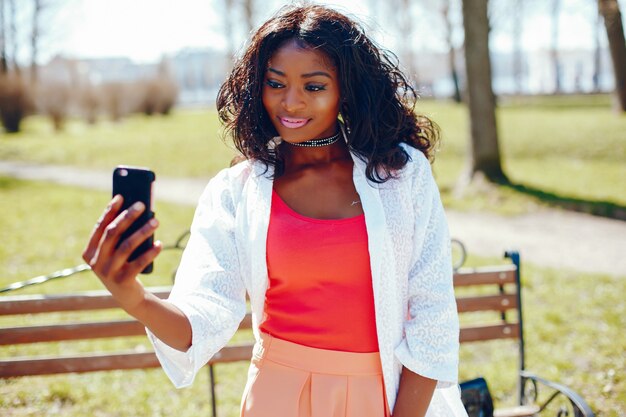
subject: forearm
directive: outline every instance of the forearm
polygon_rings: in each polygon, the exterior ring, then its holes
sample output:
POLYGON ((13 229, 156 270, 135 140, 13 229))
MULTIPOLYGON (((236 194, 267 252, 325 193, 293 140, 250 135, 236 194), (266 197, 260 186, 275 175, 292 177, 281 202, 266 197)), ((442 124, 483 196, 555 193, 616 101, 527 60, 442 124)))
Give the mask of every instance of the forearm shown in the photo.
POLYGON ((146 327, 159 339, 173 348, 183 352, 187 351, 192 342, 192 330, 190 322, 184 313, 170 302, 160 299, 150 292, 146 291, 143 301, 134 308, 128 312, 146 327))
POLYGON ((437 381, 422 376, 411 371, 406 368, 403 368, 397 397, 393 412, 393 417, 421 417, 425 416, 436 386, 437 381))

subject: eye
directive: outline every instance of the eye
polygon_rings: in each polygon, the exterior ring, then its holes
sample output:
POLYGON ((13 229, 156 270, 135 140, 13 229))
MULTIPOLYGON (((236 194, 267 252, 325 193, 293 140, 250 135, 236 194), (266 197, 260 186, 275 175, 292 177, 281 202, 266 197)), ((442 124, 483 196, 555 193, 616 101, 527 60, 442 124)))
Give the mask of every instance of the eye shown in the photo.
POLYGON ((326 90, 325 85, 317 84, 310 84, 312 85, 308 85, 305 87, 307 91, 315 92, 320 91, 326 90))
POLYGON ((272 80, 266 80, 266 84, 271 88, 277 89, 280 88, 284 87, 282 84, 276 81, 272 80))

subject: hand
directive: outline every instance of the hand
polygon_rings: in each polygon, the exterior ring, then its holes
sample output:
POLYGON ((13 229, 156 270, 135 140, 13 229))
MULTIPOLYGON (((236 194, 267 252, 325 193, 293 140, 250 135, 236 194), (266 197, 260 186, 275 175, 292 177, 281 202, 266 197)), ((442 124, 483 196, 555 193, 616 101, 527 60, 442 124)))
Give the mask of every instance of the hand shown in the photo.
POLYGON ((122 234, 145 209, 143 203, 137 203, 130 208, 119 213, 124 199, 119 195, 115 195, 96 224, 92 232, 87 246, 81 255, 123 309, 131 314, 144 300, 146 291, 137 278, 138 274, 155 259, 162 249, 162 245, 158 241, 154 243, 153 247, 134 260, 130 262, 128 260, 133 251, 143 242, 152 235, 158 226, 158 222, 155 218, 151 220, 125 240, 116 248, 122 234))

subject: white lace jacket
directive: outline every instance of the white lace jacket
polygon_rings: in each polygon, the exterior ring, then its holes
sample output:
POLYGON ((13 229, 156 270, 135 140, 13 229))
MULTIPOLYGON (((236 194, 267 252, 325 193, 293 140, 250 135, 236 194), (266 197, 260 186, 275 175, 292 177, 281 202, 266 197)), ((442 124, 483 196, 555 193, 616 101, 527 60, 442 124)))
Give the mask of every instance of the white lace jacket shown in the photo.
MULTIPOLYGON (((421 152, 406 146, 412 159, 397 177, 382 184, 372 184, 365 178, 365 163, 354 156, 353 180, 361 201, 365 215, 373 283, 378 339, 387 398, 391 410, 395 402, 402 366, 438 382, 427 416, 466 416, 460 398, 457 381, 459 327, 453 288, 448 229, 438 190, 431 173, 430 165, 421 152)), ((250 296, 254 335, 259 338, 259 323, 263 320, 265 293, 268 281, 266 259, 266 243, 272 190, 271 169, 267 172, 260 163, 243 162, 219 173, 209 182, 199 202, 191 229, 192 233, 183 255, 169 300, 186 314, 192 325, 192 346, 184 353, 171 348, 148 332, 163 368, 176 387, 190 386, 198 370, 231 339, 246 311, 245 292, 250 296)))

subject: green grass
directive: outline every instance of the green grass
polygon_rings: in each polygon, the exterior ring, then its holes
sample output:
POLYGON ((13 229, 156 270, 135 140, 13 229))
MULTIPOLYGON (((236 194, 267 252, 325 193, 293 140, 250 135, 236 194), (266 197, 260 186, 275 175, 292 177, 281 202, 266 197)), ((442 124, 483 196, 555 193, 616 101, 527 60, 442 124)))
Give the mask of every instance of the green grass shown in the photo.
POLYGON ((617 115, 611 111, 608 97, 602 96, 568 98, 553 97, 518 99, 502 103, 496 112, 503 167, 514 186, 477 186, 465 197, 459 198, 452 192, 465 164, 469 124, 465 106, 456 104, 434 101, 425 101, 419 104, 419 110, 432 117, 441 126, 443 142, 435 163, 435 170, 445 204, 448 208, 496 211, 503 213, 519 213, 547 206, 562 206, 579 208, 583 211, 613 214, 626 208, 626 187, 623 180, 626 175, 626 115, 617 115))
POLYGON ((37 116, 25 119, 23 131, 17 134, 0 136, 0 160, 16 160, 65 165, 72 165, 86 168, 109 170, 120 164, 148 166, 154 169, 158 175, 176 176, 205 177, 213 174, 228 164, 235 152, 220 139, 221 132, 216 112, 208 110, 187 110, 174 113, 169 117, 135 115, 117 123, 103 121, 91 127, 79 120, 70 120, 64 132, 54 133, 47 119, 37 116))
MULTIPOLYGON (((463 166, 468 128, 466 109, 461 105, 423 100, 418 107, 441 124, 444 142, 434 169, 447 208, 517 213, 549 206, 589 206, 591 210, 612 212, 626 206, 626 190, 622 182, 626 175, 626 116, 612 114, 608 96, 572 97, 503 98, 497 113, 504 167, 515 186, 477 187, 471 195, 456 199, 451 190, 463 166)), ((626 414, 625 356, 626 305, 623 301, 626 278, 538 268, 524 264, 524 298, 528 369, 571 386, 589 401, 599 416, 617 417, 626 414)), ((234 152, 221 142, 215 111, 177 111, 170 117, 148 118, 136 115, 118 124, 103 122, 91 127, 73 119, 62 134, 54 134, 48 121, 40 117, 27 117, 22 134, 10 136, 0 134, 0 159, 31 161, 109 170, 120 163, 153 167, 158 175, 206 177, 227 165, 234 152)), ((147 371, 107 372, 0 380, 0 415, 20 416, 101 416, 174 415, 183 417, 209 414, 207 372, 200 372, 193 387, 176 391, 160 369, 147 371)), ((80 254, 94 222, 109 199, 108 193, 0 178, 0 286, 81 263, 80 254)), ((506 404, 513 402, 515 357, 509 354, 514 347, 510 342, 462 345, 461 356, 461 378, 485 375, 498 402, 506 404)), ((0 357, 87 351, 93 349, 148 348, 147 340, 141 337, 126 341, 55 343, 0 348, 0 357)), ((238 415, 239 400, 245 381, 246 363, 217 366, 220 417, 238 415)), ((194 209, 160 202, 158 239, 171 244, 189 225, 194 209)), ((17 294, 70 292, 103 288, 95 276, 88 272, 18 291, 17 294)), ((158 258, 153 275, 142 278, 147 285, 163 285, 169 283, 180 254, 168 251, 158 258)), ((46 321, 40 316, 0 317, 0 326, 18 326, 46 321)), ((81 320, 81 315, 50 315, 47 320, 81 320)), ((498 260, 470 259, 470 264, 492 263, 498 260)), ((111 313, 97 313, 104 318, 111 313)))
MULTIPOLYGON (((581 274, 535 267, 523 264, 523 283, 528 369, 548 378, 567 384, 584 396, 601 417, 616 417, 626 414, 626 382, 622 371, 626 366, 623 349, 626 344, 626 304, 622 301, 626 288, 626 277, 613 277, 596 274, 581 274)), ((207 371, 200 372, 192 388, 175 390, 160 369, 144 371, 121 371, 20 378, 0 381, 0 415, 21 416, 44 416, 59 415, 74 417, 90 415, 105 417, 176 415, 182 417, 210 415, 207 371)), ((0 237, 5 244, 0 246, 0 285, 81 263, 80 254, 94 221, 110 197, 106 193, 32 182, 0 178, 0 237)), ((517 365, 514 344, 510 342, 463 344, 461 351, 461 379, 482 375, 486 377, 498 404, 513 404, 515 388, 514 371, 517 365)), ((129 349, 143 350, 150 347, 143 336, 126 341, 70 342, 0 347, 0 357, 65 354, 94 350, 129 349)), ((241 363, 217 366, 219 413, 221 417, 238 415, 240 397, 245 383, 247 364, 241 363)), ((159 214, 161 225, 157 237, 166 243, 172 243, 179 234, 188 227, 193 209, 160 203, 159 214)), ((68 292, 103 288, 96 277, 89 272, 19 291, 15 294, 68 292)), ((179 254, 169 252, 156 259, 155 274, 142 278, 147 285, 164 285, 170 282, 170 275, 178 260, 179 254)), ((80 321, 86 315, 76 314, 65 316, 54 314, 45 318, 34 316, 0 317, 0 326, 16 326, 55 321, 80 321)), ((469 258, 468 265, 493 264, 501 260, 469 258)), ((239 336, 250 341, 250 333, 239 336)), ((100 313, 97 317, 109 317, 109 313, 100 313)))
MULTIPOLYGON (((626 177, 626 115, 618 115, 611 111, 611 98, 605 94, 592 96, 514 97, 501 98, 497 114, 500 146, 505 170, 514 185, 510 186, 475 186, 467 196, 459 197, 452 192, 464 165, 469 128, 466 107, 448 102, 425 100, 418 103, 418 110, 432 117, 442 128, 443 144, 435 164, 435 170, 445 204, 450 208, 469 210, 488 210, 503 213, 519 213, 547 206, 571 208, 609 216, 626 215, 626 188, 622 179, 626 177)), ((117 124, 104 121, 90 127, 78 120, 70 120, 64 133, 55 134, 50 123, 42 117, 28 117, 24 123, 24 131, 16 135, 0 135, 0 160, 18 160, 70 165, 107 170, 122 163, 152 167, 160 175, 175 176, 208 177, 227 165, 236 152, 220 140, 221 133, 215 109, 201 110, 180 110, 167 117, 133 116, 117 124)))
MULTIPOLYGON (((106 193, 52 185, 45 183, 30 182, 0 177, 0 238, 3 243, 0 247, 1 272, 0 279, 0 286, 17 281, 82 263, 81 254, 93 225, 110 199, 110 195, 106 193)), ((166 243, 173 243, 178 235, 188 229, 193 215, 193 208, 185 207, 159 202, 158 213, 161 225, 156 234, 156 238, 166 243)), ((156 273, 152 275, 146 275, 145 282, 150 285, 161 285, 157 282, 152 282, 153 276, 170 275, 177 263, 176 254, 165 253, 155 265, 156 273)), ((101 288, 96 279, 89 277, 90 273, 83 273, 73 277, 61 279, 71 284, 77 290, 85 290, 101 288)), ((32 289, 33 292, 54 291, 57 283, 52 282, 32 289)), ((22 293, 32 291, 24 289, 22 293)))
MULTIPOLYGON (((526 354, 526 369, 545 378, 567 385, 583 396, 590 404, 596 415, 616 417, 626 415, 626 382, 622 370, 626 368, 626 358, 623 353, 626 345, 626 336, 620 329, 626 328, 626 303, 622 302, 626 288, 626 277, 615 277, 598 274, 585 274, 571 271, 537 267, 523 263, 522 253, 522 299, 524 311, 524 326, 526 354)), ((461 380, 485 375, 497 404, 512 405, 516 402, 516 387, 515 370, 517 365, 516 344, 512 341, 495 341, 461 345, 460 368, 461 380)), ((501 261, 494 259, 478 259, 470 257, 468 263, 472 265, 496 264, 501 261)), ((544 389, 543 396, 551 391, 544 389)))

